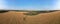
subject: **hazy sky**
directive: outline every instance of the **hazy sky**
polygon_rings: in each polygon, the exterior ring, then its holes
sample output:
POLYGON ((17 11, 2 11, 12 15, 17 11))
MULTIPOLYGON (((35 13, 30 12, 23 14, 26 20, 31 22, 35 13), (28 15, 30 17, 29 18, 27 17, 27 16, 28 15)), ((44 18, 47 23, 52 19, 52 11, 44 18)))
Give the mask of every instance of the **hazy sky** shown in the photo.
POLYGON ((13 9, 26 10, 56 10, 54 9, 59 10, 60 10, 60 0, 0 0, 0 9, 13 9))

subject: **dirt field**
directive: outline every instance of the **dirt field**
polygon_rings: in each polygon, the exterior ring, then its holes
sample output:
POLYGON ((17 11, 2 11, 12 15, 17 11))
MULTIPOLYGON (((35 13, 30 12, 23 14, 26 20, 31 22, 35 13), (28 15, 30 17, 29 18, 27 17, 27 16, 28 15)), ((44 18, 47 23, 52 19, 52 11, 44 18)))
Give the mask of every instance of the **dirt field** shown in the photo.
POLYGON ((27 16, 25 19, 24 21, 24 19, 25 15, 23 13, 11 11, 10 12, 2 13, 0 13, 0 24, 60 24, 60 11, 49 13, 39 14, 35 16, 27 16))

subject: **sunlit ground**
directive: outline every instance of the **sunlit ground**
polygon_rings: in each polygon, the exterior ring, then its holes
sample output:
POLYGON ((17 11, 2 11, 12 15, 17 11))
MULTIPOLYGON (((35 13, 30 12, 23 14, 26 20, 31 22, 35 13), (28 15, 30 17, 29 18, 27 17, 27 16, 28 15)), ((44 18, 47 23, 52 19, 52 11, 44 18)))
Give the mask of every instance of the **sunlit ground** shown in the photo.
POLYGON ((28 12, 20 12, 12 11, 8 11, 10 12, 0 13, 0 24, 60 24, 60 11, 51 12, 47 13, 41 13, 40 15, 40 13, 36 15, 30 16, 32 15, 26 15, 24 14, 28 12))

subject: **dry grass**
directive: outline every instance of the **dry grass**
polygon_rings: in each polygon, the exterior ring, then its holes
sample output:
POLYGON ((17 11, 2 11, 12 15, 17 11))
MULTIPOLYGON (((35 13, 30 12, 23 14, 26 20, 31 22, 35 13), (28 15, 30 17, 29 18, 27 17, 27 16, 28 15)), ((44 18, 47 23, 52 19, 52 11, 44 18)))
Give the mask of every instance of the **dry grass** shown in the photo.
POLYGON ((0 16, 0 24, 22 24, 23 22, 23 14, 12 11, 5 13, 1 13, 0 16))
POLYGON ((43 14, 39 14, 35 16, 26 16, 26 15, 24 15, 24 13, 21 13, 21 12, 14 12, 14 11, 6 12, 6 13, 0 13, 0 24, 60 24, 60 11, 57 11, 57 12, 52 12, 52 13, 43 13, 43 14), (24 19, 24 17, 25 17, 25 21, 23 19, 24 19), (26 17, 25 16, 26 16, 26 17))
POLYGON ((28 16, 26 19, 26 24, 60 24, 60 11, 56 11, 58 12, 46 13, 41 14, 34 16, 28 16))

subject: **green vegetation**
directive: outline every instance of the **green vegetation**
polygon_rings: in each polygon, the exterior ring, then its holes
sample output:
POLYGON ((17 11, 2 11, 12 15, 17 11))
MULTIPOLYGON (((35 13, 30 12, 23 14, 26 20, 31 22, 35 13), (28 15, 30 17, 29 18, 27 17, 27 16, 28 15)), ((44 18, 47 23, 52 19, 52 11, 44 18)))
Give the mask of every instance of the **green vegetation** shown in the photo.
POLYGON ((28 12, 30 13, 25 13, 25 15, 37 15, 39 13, 35 12, 28 12))
POLYGON ((9 12, 7 10, 0 10, 0 14, 1 13, 9 12))
POLYGON ((32 15, 30 16, 34 15, 37 15, 41 13, 46 13, 53 12, 55 11, 29 11, 29 13, 25 13, 25 15, 32 15))
POLYGON ((57 10, 45 11, 35 11, 31 10, 33 11, 27 10, 0 10, 0 13, 4 13, 10 11, 22 12, 30 12, 25 14, 26 15, 36 15, 40 13, 47 13, 56 11, 57 10))

